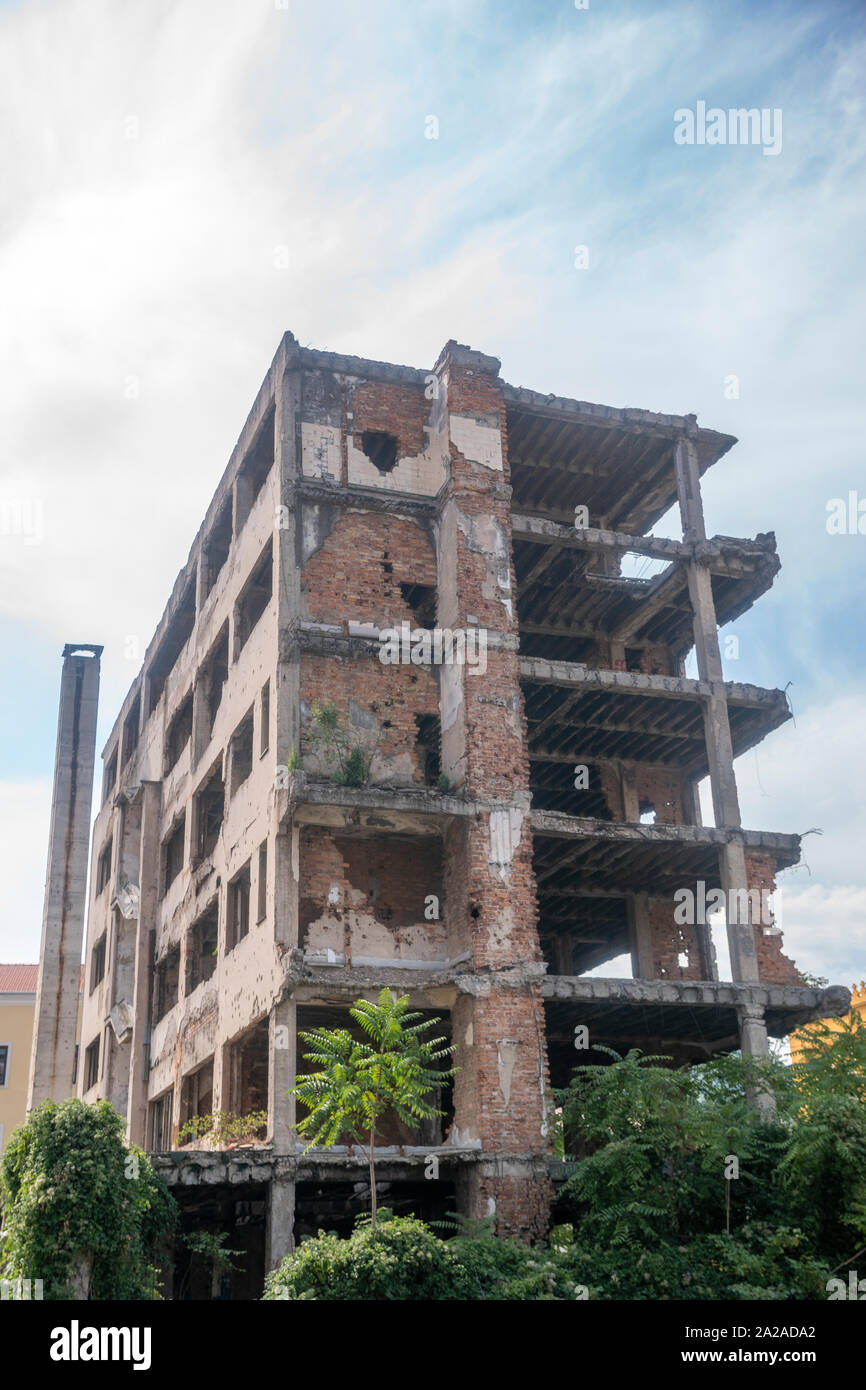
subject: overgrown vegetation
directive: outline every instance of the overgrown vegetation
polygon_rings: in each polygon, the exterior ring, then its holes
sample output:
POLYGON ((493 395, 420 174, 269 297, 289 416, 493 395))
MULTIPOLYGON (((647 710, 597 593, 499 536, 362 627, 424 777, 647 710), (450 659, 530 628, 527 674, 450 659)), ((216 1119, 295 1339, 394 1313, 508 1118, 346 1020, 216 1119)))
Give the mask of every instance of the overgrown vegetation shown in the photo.
POLYGON ((383 1211, 378 1227, 361 1227, 347 1240, 322 1232, 284 1260, 268 1281, 266 1298, 359 1299, 571 1300, 576 1298, 638 1300, 680 1299, 801 1300, 828 1298, 828 1280, 866 1263, 866 1026, 849 1021, 836 1028, 815 1024, 805 1062, 791 1067, 774 1057, 762 1064, 740 1055, 721 1057, 687 1070, 672 1069, 666 1059, 608 1051, 609 1065, 577 1066, 569 1087, 558 1094, 565 1151, 572 1160, 560 1199, 572 1221, 554 1228, 546 1245, 531 1249, 492 1235, 488 1223, 458 1223, 458 1234, 444 1241, 416 1218, 392 1218, 383 1211), (777 1113, 769 1123, 748 1102, 747 1093, 761 1088, 773 1094, 777 1113))
POLYGON ((312 727, 309 736, 310 743, 316 751, 320 751, 326 763, 334 768, 331 779, 340 786, 359 787, 369 783, 372 764, 378 744, 381 731, 365 739, 360 735, 347 730, 334 702, 316 702, 311 709, 312 727))
POLYGON ((0 1197, 5 1222, 0 1250, 0 1277, 43 1280, 44 1299, 82 1298, 102 1300, 159 1298, 156 1265, 161 1238, 174 1226, 177 1206, 144 1151, 124 1145, 124 1121, 106 1100, 90 1106, 75 1098, 59 1104, 48 1100, 33 1110, 25 1123, 13 1132, 0 1160, 0 1197))
POLYGON ((296 1253, 286 1258, 266 1280, 264 1299, 351 1301, 393 1300, 462 1300, 473 1297, 468 1273, 452 1245, 439 1239, 426 1224, 415 1218, 394 1218, 383 1208, 377 1225, 359 1226, 347 1240, 321 1232, 317 1238, 303 1242, 296 1253))
POLYGON ((191 1117, 178 1131, 178 1142, 182 1144, 188 1141, 208 1140, 214 1149, 225 1148, 230 1142, 262 1138, 267 1129, 268 1111, 255 1111, 245 1115, 238 1115, 232 1112, 219 1111, 208 1114, 191 1117))
POLYGON ((441 1037, 426 1040, 421 1035, 442 1021, 438 1018, 424 1020, 419 1012, 410 1012, 408 995, 395 1000, 388 989, 381 989, 378 1004, 361 999, 348 1011, 372 1041, 355 1039, 346 1029, 315 1029, 299 1035, 310 1047, 304 1058, 318 1065, 318 1070, 298 1077, 292 1093, 308 1110, 295 1128, 309 1139, 307 1147, 336 1145, 344 1135, 367 1152, 370 1177, 372 1224, 375 1228, 377 1215, 375 1167, 375 1148, 379 1123, 389 1110, 412 1129, 422 1120, 442 1114, 430 1098, 455 1073, 440 1064, 455 1050, 441 1037))

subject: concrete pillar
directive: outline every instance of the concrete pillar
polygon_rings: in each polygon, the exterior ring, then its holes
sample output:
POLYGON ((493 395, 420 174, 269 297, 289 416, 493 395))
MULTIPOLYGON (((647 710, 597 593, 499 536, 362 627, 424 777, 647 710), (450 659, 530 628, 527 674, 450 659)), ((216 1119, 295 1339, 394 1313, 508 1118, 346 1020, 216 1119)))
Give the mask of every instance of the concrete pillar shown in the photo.
POLYGON ((759 973, 747 880, 744 847, 741 839, 734 839, 725 845, 720 855, 722 888, 725 894, 727 930, 733 981, 759 982, 759 973))
POLYGON ((629 764, 622 764, 620 770, 620 781, 624 821, 632 823, 638 823, 640 819, 639 799, 637 791, 635 766, 629 764))
POLYGON ((135 953, 134 997, 134 1017, 130 1061, 129 1096, 127 1131, 129 1141, 146 1148, 146 1131, 148 1096, 152 999, 152 964, 159 903, 161 782, 143 782, 140 794, 143 798, 142 813, 140 863, 140 896, 135 953))
MULTIPOLYGON (((767 1058, 769 1054, 769 1045, 764 1012, 759 1006, 749 1004, 740 1006, 737 1011, 738 1015, 741 1049, 743 1053, 759 1060, 767 1058)), ((775 1100, 771 1094, 751 1087, 747 1092, 750 1102, 762 1115, 766 1120, 772 1120, 776 1113, 775 1100)))
POLYGON ((286 998, 279 1001, 271 1011, 269 1019, 269 1093, 268 1097, 269 1137, 275 1154, 288 1154, 293 1152, 295 1140, 294 1122, 295 1116, 295 1101, 286 1093, 295 1085, 296 1064, 296 1011, 292 998, 286 998))
POLYGON ((48 1098, 61 1101, 72 1095, 80 987, 80 969, 84 920, 100 671, 101 646, 71 644, 64 647, 40 959, 28 1095, 28 1110, 48 1098))
POLYGON ((294 1249, 293 1231, 295 1204, 295 1185, 294 1181, 275 1172, 269 1187, 266 1240, 266 1271, 272 1271, 285 1256, 294 1249))
POLYGON ((656 978, 652 937, 649 915, 649 898, 647 893, 628 894, 626 900, 633 973, 635 978, 648 980, 656 978))
POLYGON ((294 360, 295 344, 284 338, 285 355, 278 363, 275 390, 275 446, 278 487, 277 503, 279 508, 275 532, 277 593, 280 657, 276 690, 272 693, 276 734, 273 753, 275 766, 286 763, 292 751, 300 749, 300 656, 292 637, 301 615, 301 567, 303 563, 303 506, 296 490, 301 479, 298 439, 301 404, 301 376, 294 360))
MULTIPOLYGON (((733 751, 710 570, 691 559, 687 563, 689 595, 693 611, 695 645, 700 680, 710 685, 710 694, 704 703, 705 737, 716 827, 738 830, 741 820, 733 760, 733 751)), ((758 975, 753 932, 746 907, 744 921, 741 905, 748 902, 746 869, 742 842, 735 839, 725 844, 720 853, 720 875, 727 902, 727 930, 733 980, 738 981, 757 981, 758 975)), ((682 439, 676 446, 676 474, 684 539, 690 543, 706 538, 700 488, 697 447, 693 436, 682 439)))

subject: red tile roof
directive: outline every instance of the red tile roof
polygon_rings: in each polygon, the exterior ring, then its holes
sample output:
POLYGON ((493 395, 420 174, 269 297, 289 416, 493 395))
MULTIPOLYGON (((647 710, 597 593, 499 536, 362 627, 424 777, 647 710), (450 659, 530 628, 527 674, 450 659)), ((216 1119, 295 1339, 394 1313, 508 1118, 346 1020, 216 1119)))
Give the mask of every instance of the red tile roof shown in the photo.
POLYGON ((38 973, 39 968, 38 964, 0 964, 0 992, 23 993, 35 993, 37 989, 38 973))

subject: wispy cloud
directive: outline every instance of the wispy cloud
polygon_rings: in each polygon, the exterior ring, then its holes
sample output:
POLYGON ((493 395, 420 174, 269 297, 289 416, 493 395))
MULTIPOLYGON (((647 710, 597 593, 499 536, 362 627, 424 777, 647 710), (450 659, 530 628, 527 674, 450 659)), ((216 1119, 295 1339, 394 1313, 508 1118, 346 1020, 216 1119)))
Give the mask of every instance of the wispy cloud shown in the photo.
MULTIPOLYGON (((0 622, 7 647, 25 629, 45 640, 37 661, 16 671, 12 716, 26 729, 47 658, 66 639, 104 641, 103 730, 136 669, 123 656, 127 636, 148 640, 279 338, 287 327, 317 346, 426 365, 450 336, 501 356, 507 379, 583 398, 700 414, 703 422, 739 435, 742 443, 705 481, 709 529, 735 535, 775 526, 785 567, 773 593, 743 620, 739 677, 776 685, 792 679, 802 720, 794 758, 812 741, 820 760, 839 733, 824 677, 849 681, 862 668, 860 539, 826 536, 826 498, 865 484, 859 374, 864 316, 862 279, 864 23, 856 4, 694 4, 540 5, 459 0, 408 7, 393 0, 277 8, 272 0, 161 0, 129 7, 98 0, 28 0, 0 11, 0 117, 5 137, 0 209, 0 364, 3 374, 0 500, 38 499, 44 514, 42 543, 0 535, 0 622), (785 145, 775 160, 751 148, 676 148, 673 110, 696 100, 783 108, 785 145), (575 244, 589 246, 589 269, 574 269, 575 244), (723 380, 738 375, 739 399, 725 398, 723 380), (438 140, 424 138, 427 116, 439 119, 438 140)), ((863 812, 849 781, 827 801, 819 874, 827 892, 862 881, 848 825, 863 812)), ((756 801, 764 826, 814 823, 815 789, 789 778, 774 805, 756 801)), ((53 720, 32 735, 33 778, 51 765, 53 720)), ((30 953, 41 910, 41 873, 30 876, 30 953)), ((855 729, 866 710, 855 691, 845 705, 845 729, 855 729)))

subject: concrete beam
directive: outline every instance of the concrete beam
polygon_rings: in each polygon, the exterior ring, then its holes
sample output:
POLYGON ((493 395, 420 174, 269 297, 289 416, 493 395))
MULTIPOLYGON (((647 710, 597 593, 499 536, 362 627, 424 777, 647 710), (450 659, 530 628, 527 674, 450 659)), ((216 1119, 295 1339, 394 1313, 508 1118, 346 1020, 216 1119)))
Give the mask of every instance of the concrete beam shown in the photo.
MULTIPOLYGON (((593 668, 577 663, 525 656, 520 658, 520 679, 586 690, 607 690, 614 693, 678 699, 711 701, 720 695, 709 680, 593 668)), ((748 683, 722 682, 724 696, 728 703, 758 709, 773 707, 784 708, 788 718, 790 714, 784 690, 759 687, 748 683)))
POLYGON ((533 834, 563 838, 587 838, 605 841, 656 844, 660 847, 670 844, 721 848, 733 842, 749 848, 766 851, 790 858, 791 864, 799 859, 800 839, 798 835, 750 831, 737 828, 720 828, 691 825, 667 824, 634 824, 605 821, 593 818, 572 816, 558 812, 534 810, 529 814, 533 834))

